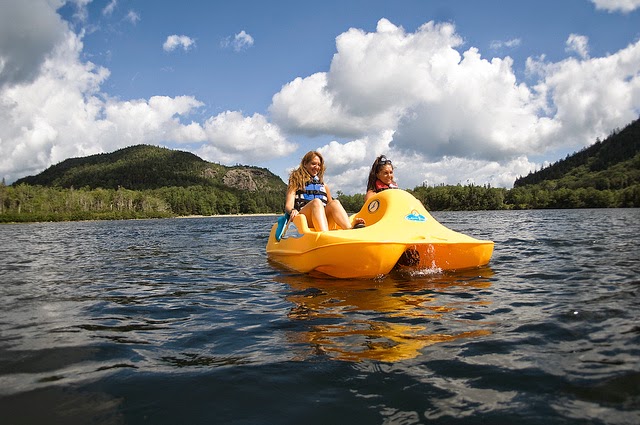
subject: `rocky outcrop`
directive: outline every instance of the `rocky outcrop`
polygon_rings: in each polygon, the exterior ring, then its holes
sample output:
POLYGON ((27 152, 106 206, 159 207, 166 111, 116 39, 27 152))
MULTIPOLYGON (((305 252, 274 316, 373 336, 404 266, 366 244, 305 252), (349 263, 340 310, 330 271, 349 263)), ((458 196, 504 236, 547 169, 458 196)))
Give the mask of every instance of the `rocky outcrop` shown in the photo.
POLYGON ((257 190, 257 186, 254 173, 250 170, 246 169, 232 169, 226 173, 226 174, 223 178, 223 183, 227 186, 242 190, 247 190, 253 192, 257 190))
POLYGON ((203 177, 210 179, 216 178, 219 174, 219 170, 213 168, 207 167, 209 168, 205 168, 202 173, 203 177))

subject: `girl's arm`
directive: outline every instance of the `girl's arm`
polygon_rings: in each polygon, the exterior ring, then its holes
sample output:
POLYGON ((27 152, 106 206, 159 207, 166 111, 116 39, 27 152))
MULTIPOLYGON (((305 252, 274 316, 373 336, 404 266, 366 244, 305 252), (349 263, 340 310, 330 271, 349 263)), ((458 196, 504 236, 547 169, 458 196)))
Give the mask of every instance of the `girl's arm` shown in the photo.
POLYGON ((293 219, 298 212, 297 210, 294 210, 295 200, 295 193, 296 193, 295 189, 291 188, 289 188, 287 192, 285 203, 285 212, 290 214, 290 219, 293 219))

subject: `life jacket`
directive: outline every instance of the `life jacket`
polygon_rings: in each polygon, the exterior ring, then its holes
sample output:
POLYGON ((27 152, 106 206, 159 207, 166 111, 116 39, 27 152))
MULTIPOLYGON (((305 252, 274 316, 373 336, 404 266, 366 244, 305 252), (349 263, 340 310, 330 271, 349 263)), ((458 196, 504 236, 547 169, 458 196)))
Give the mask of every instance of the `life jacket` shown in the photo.
POLYGON ((389 189, 397 189, 398 185, 394 182, 393 182, 388 185, 384 184, 381 180, 377 179, 375 183, 375 191, 376 193, 389 189))
POLYGON ((293 207, 299 211, 304 205, 316 198, 319 198, 325 206, 328 201, 326 190, 324 184, 322 184, 317 176, 314 176, 310 181, 306 183, 304 188, 300 190, 296 191, 295 202, 293 207))

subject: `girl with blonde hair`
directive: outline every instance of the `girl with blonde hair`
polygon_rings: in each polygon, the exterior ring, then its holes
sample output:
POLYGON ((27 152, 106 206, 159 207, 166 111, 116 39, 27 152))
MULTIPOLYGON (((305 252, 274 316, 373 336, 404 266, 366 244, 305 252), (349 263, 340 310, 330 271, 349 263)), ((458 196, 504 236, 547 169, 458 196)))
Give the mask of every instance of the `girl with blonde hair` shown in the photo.
MULTIPOLYGON (((325 163, 321 154, 316 151, 310 151, 304 155, 299 166, 290 173, 285 205, 285 211, 292 221, 299 214, 304 214, 310 227, 312 227, 317 231, 324 231, 329 230, 329 222, 333 220, 341 229, 351 229, 352 225, 346 212, 339 200, 332 198, 329 187, 324 182, 325 163)), ((357 218, 355 227, 361 227, 365 224, 363 219, 357 218)))

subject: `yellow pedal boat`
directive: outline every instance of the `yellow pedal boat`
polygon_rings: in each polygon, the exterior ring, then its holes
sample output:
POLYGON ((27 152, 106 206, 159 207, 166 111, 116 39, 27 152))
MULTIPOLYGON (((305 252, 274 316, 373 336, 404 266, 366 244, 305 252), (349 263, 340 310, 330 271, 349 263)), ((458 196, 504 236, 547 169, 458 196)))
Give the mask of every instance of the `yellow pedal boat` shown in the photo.
POLYGON ((273 225, 266 248, 269 259, 289 269, 304 273, 315 271, 338 278, 372 278, 387 274, 395 268, 457 270, 476 268, 488 264, 493 253, 494 241, 479 240, 447 228, 435 220, 415 197, 400 188, 380 192, 367 201, 359 212, 350 217, 352 221, 359 216, 365 220, 366 228, 343 230, 333 226, 334 230, 318 232, 308 226, 305 215, 296 216, 280 240, 276 239, 278 223, 273 225))

